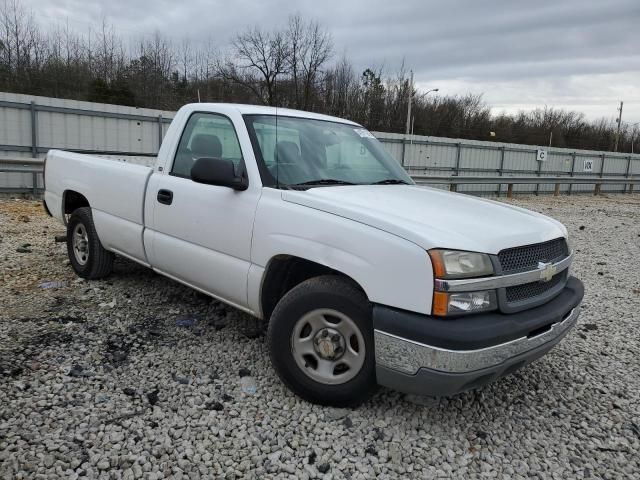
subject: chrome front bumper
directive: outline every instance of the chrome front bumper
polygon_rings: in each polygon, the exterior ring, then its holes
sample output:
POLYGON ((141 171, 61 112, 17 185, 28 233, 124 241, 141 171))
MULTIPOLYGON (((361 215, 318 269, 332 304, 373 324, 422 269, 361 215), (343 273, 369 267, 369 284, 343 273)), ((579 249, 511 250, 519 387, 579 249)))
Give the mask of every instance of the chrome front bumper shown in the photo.
MULTIPOLYGON (((415 341, 377 329, 374 334, 376 354, 376 376, 379 384, 399 391, 421 395, 440 396, 450 396, 494 381, 517 370, 547 353, 563 338, 576 323, 580 312, 579 303, 556 322, 515 339, 494 345, 476 349, 456 350, 438 347, 415 341)), ((581 301, 582 290, 579 291, 581 301)))
POLYGON ((562 338, 576 322, 579 315, 580 306, 577 306, 568 313, 563 320, 551 325, 549 329, 531 337, 524 337, 490 347, 473 350, 449 350, 419 343, 384 332, 376 330, 374 334, 377 364, 409 375, 415 375, 421 368, 425 368, 450 373, 461 373, 484 369, 496 366, 512 358, 537 348, 556 339, 562 338))

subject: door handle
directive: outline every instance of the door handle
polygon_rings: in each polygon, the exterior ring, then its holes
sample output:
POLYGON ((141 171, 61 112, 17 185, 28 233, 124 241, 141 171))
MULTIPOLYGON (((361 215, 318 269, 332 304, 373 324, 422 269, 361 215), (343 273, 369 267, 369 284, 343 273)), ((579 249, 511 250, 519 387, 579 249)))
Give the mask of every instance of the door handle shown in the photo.
POLYGON ((170 205, 172 204, 173 196, 173 192, 169 190, 164 189, 160 189, 157 194, 157 201, 163 204, 170 205))

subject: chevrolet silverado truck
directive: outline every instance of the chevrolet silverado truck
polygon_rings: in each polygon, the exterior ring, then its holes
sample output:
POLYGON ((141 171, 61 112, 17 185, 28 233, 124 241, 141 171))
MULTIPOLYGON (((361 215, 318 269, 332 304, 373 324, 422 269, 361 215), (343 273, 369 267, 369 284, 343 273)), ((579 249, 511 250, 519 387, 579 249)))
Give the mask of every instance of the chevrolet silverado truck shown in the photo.
POLYGON ((45 165, 45 209, 66 225, 68 254, 73 270, 84 279, 98 279, 109 275, 117 254, 268 322, 266 339, 273 367, 284 384, 305 400, 327 405, 354 406, 369 398, 378 384, 413 394, 448 396, 486 384, 516 370, 548 352, 577 322, 584 285, 568 272, 573 257, 565 226, 547 216, 493 201, 417 185, 368 130, 353 122, 328 116, 279 108, 243 105, 198 103, 183 106, 173 119, 153 167, 56 150, 49 151, 45 165))

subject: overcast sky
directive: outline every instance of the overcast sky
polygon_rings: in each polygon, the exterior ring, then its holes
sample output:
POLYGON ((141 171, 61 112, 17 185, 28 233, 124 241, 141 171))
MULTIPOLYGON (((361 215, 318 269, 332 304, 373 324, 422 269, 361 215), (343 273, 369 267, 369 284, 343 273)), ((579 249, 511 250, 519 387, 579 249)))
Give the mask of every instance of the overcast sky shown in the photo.
POLYGON ((624 101, 623 121, 640 122, 640 0, 511 0, 489 1, 461 0, 422 1, 416 0, 263 0, 154 0, 25 0, 42 24, 68 23, 74 29, 97 29, 104 17, 125 39, 151 34, 157 30, 179 40, 188 36, 194 41, 210 38, 223 49, 235 32, 257 24, 269 28, 283 25, 290 14, 299 13, 306 18, 319 20, 332 33, 337 57, 345 53, 358 69, 383 65, 387 71, 396 71, 404 58, 406 66, 414 70, 416 83, 422 89, 439 88, 441 94, 483 93, 485 101, 496 111, 514 112, 546 105, 582 111, 590 118, 615 117, 620 99, 624 101))

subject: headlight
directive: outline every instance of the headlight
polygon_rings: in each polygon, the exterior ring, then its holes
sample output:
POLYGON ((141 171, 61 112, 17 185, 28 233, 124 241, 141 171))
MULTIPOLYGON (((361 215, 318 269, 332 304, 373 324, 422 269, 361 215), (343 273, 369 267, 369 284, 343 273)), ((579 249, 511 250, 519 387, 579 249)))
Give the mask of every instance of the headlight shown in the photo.
POLYGON ((439 292, 435 292, 433 306, 433 314, 438 316, 457 315, 490 311, 497 309, 497 298, 494 290, 489 290, 485 291, 452 293, 439 292))
POLYGON ((476 277, 492 275, 494 273, 492 264, 488 255, 480 253, 451 250, 436 249, 429 252, 436 278, 449 279, 476 277))
MULTIPOLYGON (((434 273, 436 279, 460 279, 476 277, 489 276, 494 273, 493 266, 489 256, 482 253, 440 249, 428 251, 432 262, 434 273)), ((434 292, 432 313, 439 316, 458 315, 490 311, 497 309, 497 297, 494 289, 485 291, 450 293, 438 291, 434 292)))

